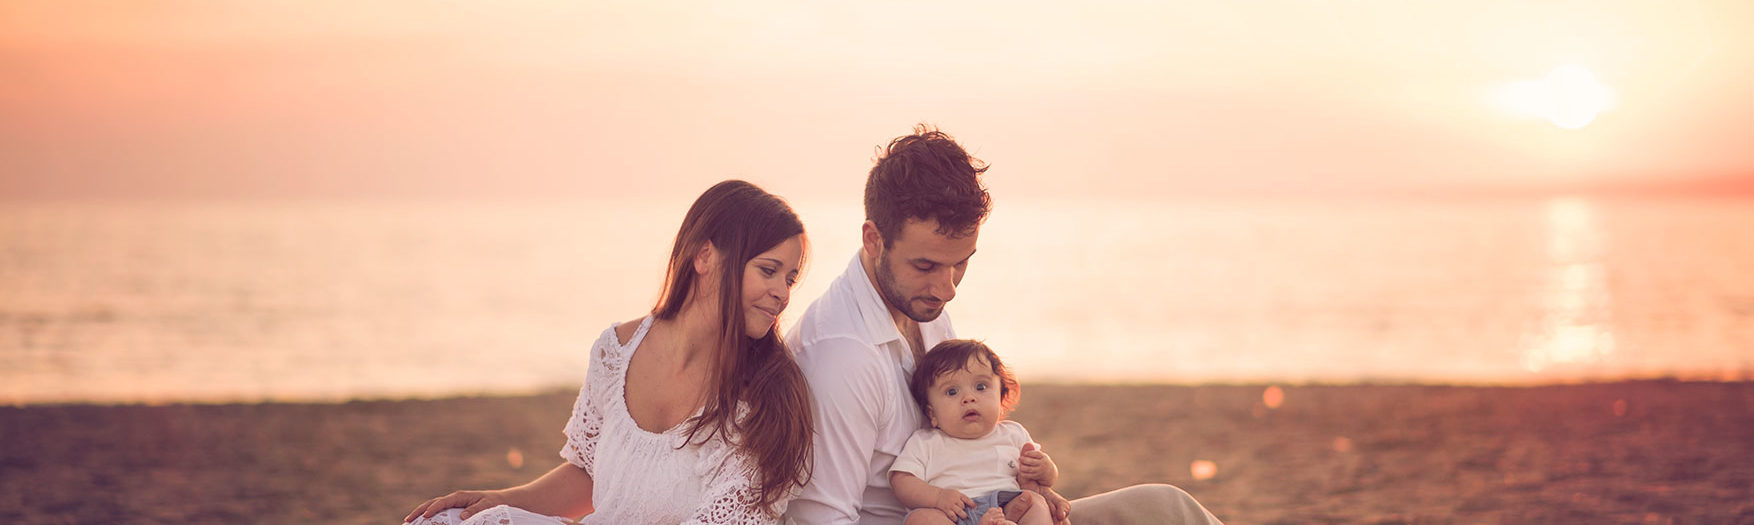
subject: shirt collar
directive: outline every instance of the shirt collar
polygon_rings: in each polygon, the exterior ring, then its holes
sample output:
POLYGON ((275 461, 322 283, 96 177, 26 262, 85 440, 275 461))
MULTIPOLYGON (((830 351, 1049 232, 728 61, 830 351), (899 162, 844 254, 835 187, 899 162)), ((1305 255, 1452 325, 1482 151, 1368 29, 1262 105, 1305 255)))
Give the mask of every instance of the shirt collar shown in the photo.
MULTIPOLYGON (((915 356, 908 346, 890 314, 888 306, 876 289, 872 281, 863 266, 859 252, 856 250, 847 270, 843 275, 844 285, 849 287, 857 310, 865 326, 864 334, 867 338, 867 343, 875 347, 888 347, 901 365, 904 372, 911 373, 915 364, 915 356)), ((925 351, 938 342, 955 337, 947 310, 930 322, 920 323, 922 345, 927 345, 920 351, 925 351)))
POLYGON ((903 336, 895 325, 887 304, 875 288, 869 275, 863 267, 859 251, 855 251, 848 269, 844 274, 849 281, 845 284, 850 287, 858 310, 866 327, 867 342, 874 346, 903 341, 903 336))

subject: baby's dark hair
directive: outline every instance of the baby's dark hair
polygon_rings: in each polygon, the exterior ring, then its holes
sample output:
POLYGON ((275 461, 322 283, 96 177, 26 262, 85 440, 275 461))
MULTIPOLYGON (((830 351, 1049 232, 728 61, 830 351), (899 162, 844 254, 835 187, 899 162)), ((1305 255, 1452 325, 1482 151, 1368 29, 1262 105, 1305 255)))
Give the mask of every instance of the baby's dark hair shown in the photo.
POLYGON ((918 362, 909 383, 911 395, 924 413, 931 413, 927 395, 932 382, 942 376, 974 364, 976 358, 983 359, 992 366, 992 371, 1000 383, 1000 403, 1002 411, 1009 413, 1020 400, 1020 386, 1012 372, 1002 362, 995 352, 982 342, 968 339, 953 339, 941 342, 928 351, 918 362))

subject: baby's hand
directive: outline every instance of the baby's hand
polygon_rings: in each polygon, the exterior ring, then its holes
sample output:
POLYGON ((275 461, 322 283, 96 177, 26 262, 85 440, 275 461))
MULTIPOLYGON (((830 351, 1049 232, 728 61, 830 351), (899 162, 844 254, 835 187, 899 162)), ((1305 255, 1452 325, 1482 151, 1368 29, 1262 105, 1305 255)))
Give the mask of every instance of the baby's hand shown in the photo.
POLYGON ((966 508, 973 507, 973 501, 959 491, 947 489, 939 489, 938 497, 933 506, 955 520, 959 521, 967 517, 966 508))
POLYGON ((1022 447, 1019 459, 1019 477, 1028 480, 1032 480, 1044 487, 1051 487, 1057 479, 1058 470, 1051 458, 1046 453, 1041 451, 1035 443, 1027 443, 1022 447))

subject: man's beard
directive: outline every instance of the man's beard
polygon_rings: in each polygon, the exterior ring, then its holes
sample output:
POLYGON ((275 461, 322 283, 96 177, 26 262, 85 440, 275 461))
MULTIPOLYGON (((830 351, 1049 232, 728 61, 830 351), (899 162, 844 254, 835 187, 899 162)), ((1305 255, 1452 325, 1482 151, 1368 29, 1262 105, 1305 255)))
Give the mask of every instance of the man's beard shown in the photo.
POLYGON ((881 297, 892 307, 901 312, 913 321, 923 323, 933 321, 944 312, 942 308, 930 311, 917 311, 911 308, 912 302, 900 293, 892 270, 887 261, 887 254, 883 254, 877 257, 876 272, 877 289, 881 297))

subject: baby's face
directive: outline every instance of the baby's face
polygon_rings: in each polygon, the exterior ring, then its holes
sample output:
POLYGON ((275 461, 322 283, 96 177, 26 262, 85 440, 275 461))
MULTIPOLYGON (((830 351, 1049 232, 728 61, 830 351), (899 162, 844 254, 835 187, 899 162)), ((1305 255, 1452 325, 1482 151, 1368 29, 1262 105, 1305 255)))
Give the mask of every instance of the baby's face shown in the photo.
POLYGON ((928 392, 929 414, 932 425, 953 437, 964 439, 974 439, 983 437, 990 433, 1003 416, 1001 408, 1001 385, 997 376, 993 374, 991 364, 977 355, 962 369, 956 370, 936 378, 928 392))

